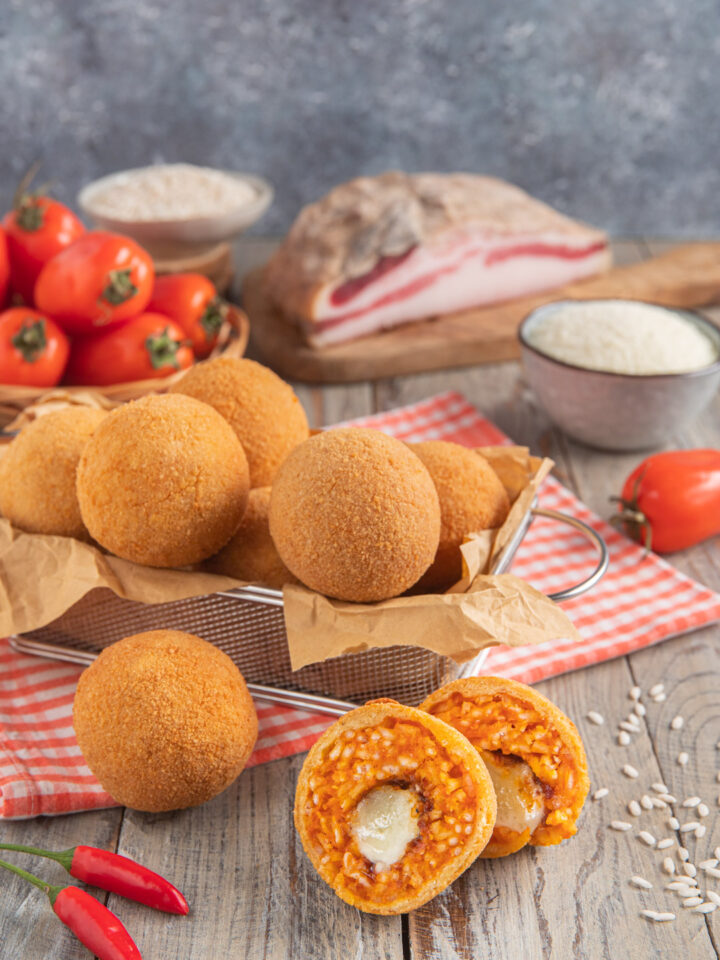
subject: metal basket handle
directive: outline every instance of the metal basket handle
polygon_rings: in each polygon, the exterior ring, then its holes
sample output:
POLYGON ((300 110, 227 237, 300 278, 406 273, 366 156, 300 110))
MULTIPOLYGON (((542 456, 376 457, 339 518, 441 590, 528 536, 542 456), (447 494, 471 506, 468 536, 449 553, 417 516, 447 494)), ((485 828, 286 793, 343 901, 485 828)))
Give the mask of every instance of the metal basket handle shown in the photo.
POLYGON ((585 578, 578 583, 564 589, 548 595, 550 599, 557 602, 570 599, 581 595, 590 590, 604 575, 608 568, 609 558, 607 547, 603 538, 591 527, 583 521, 562 512, 537 507, 533 507, 531 511, 533 516, 540 516, 572 526, 585 536, 596 548, 598 552, 598 559, 594 570, 585 578))

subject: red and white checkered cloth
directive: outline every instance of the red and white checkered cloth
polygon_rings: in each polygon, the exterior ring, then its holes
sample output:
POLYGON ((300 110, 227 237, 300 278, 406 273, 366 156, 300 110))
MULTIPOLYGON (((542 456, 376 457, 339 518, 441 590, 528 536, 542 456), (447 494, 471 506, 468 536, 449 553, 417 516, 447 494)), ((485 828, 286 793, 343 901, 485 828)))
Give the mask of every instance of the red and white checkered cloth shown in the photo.
MULTIPOLYGON (((604 578, 589 594, 563 604, 583 638, 582 642, 557 641, 526 648, 492 648, 482 671, 530 682, 613 658, 720 619, 720 596, 685 576, 654 555, 643 556, 643 550, 602 521, 552 477, 546 480, 539 497, 542 507, 560 510, 587 521, 605 538, 610 554, 610 569, 604 578)), ((72 701, 79 668, 15 653, 6 641, 0 641, 0 817, 19 818, 84 810, 114 805, 111 797, 101 789, 81 757, 71 726, 72 701)), ((445 439, 471 446, 505 443, 508 439, 458 394, 447 393, 414 405, 353 422, 359 425, 376 427, 405 440, 445 439)), ((583 576, 594 565, 594 548, 572 528, 539 518, 533 522, 511 570, 548 594, 583 576)), ((258 703, 260 733, 250 766, 307 750, 332 720, 325 716, 258 703)))

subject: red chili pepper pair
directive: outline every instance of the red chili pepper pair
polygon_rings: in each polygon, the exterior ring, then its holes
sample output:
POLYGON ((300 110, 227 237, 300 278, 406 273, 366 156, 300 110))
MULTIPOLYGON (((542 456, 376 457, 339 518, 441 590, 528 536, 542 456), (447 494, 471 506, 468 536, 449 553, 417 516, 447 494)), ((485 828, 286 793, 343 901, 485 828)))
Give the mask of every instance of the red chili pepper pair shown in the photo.
MULTIPOLYGON (((185 915, 190 911, 187 902, 179 890, 161 876, 130 859, 101 849, 80 845, 65 851, 56 852, 20 845, 0 843, 0 849, 11 850, 33 854, 56 860, 74 877, 90 884, 163 911, 185 915)), ((100 902, 76 886, 53 886, 22 869, 0 859, 1 866, 19 875, 46 893, 56 914, 100 960, 141 960, 140 952, 120 920, 100 902)))

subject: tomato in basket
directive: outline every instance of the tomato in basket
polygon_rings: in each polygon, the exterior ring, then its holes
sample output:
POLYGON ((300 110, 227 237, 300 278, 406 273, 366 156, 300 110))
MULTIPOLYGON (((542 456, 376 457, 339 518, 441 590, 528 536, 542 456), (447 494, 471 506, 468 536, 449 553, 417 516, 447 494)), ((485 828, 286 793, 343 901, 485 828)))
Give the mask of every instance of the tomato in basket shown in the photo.
POLYGON ((65 334, 52 319, 33 309, 25 307, 15 307, 0 313, 0 384, 48 387, 56 385, 62 377, 69 354, 69 341, 65 334))
POLYGON ((0 308, 4 305, 7 293, 10 272, 9 263, 8 246, 5 232, 0 227, 0 308))
POLYGON ((86 233, 46 263, 39 275, 34 292, 35 306, 53 316, 66 332, 75 335, 84 335, 117 325, 139 314, 145 309, 150 298, 154 277, 154 267, 150 255, 133 240, 123 235, 97 231, 86 233))
POLYGON ((19 296, 27 304, 32 304, 35 283, 45 263, 80 237, 85 231, 83 224, 68 207, 47 196, 34 193, 21 193, 16 199, 14 209, 5 215, 3 222, 7 237, 11 276, 10 282, 12 293, 19 296))
POLYGON ((226 313, 226 304, 218 295, 213 283, 204 275, 196 273, 178 273, 156 277, 148 309, 164 314, 181 326, 190 339, 196 357, 203 358, 209 355, 215 344, 226 313))
POLYGON ((151 312, 145 312, 129 320, 124 324, 94 335, 76 338, 73 342, 64 382, 70 384, 99 386, 164 377, 176 371, 188 368, 193 363, 193 354, 183 330, 166 316, 151 312))

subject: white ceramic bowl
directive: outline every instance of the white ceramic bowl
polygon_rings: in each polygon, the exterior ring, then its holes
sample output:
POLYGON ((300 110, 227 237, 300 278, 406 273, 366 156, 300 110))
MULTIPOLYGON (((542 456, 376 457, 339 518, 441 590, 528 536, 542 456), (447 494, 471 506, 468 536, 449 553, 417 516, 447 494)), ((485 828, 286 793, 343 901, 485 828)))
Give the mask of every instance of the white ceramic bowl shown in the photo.
POLYGON ((85 186, 78 195, 79 206, 99 228, 128 235, 140 242, 161 241, 200 244, 216 243, 228 240, 242 232, 259 219, 273 200, 273 189, 267 181, 254 175, 231 171, 220 171, 245 182, 253 192, 253 196, 248 202, 231 208, 219 215, 175 219, 135 220, 125 220, 105 215, 95 207, 94 201, 97 195, 109 187, 122 185, 131 176, 150 168, 141 168, 112 174, 101 178, 85 186))
POLYGON ((691 372, 655 375, 620 374, 583 368, 555 359, 540 351, 529 342, 530 333, 552 312, 572 301, 557 301, 534 310, 523 322, 519 330, 522 362, 527 381, 550 418, 569 436, 590 446, 615 451, 639 450, 666 445, 676 432, 692 422, 710 402, 720 387, 720 329, 697 313, 678 309, 673 312, 701 329, 715 345, 719 358, 709 366, 691 372))

